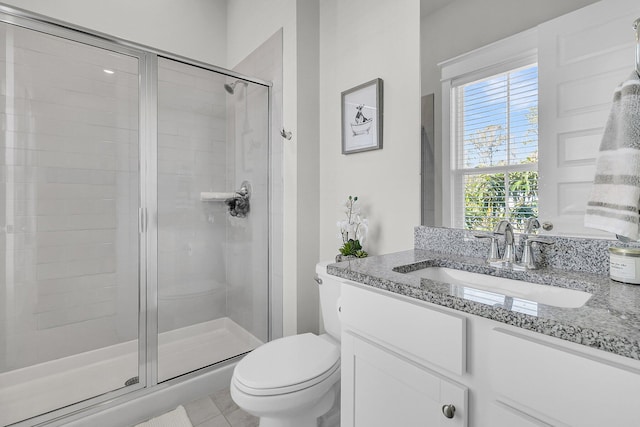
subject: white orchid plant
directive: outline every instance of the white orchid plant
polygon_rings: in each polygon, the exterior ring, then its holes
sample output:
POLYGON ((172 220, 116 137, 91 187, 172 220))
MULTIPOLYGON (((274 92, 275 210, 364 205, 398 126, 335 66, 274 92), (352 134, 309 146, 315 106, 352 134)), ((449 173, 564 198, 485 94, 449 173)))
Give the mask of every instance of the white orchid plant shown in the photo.
POLYGON ((354 256, 358 258, 363 258, 368 256, 367 252, 363 250, 363 246, 368 229, 368 220, 361 214, 357 196, 349 196, 344 206, 345 208, 346 219, 336 223, 340 231, 340 237, 343 243, 339 250, 341 255, 346 256, 354 256))

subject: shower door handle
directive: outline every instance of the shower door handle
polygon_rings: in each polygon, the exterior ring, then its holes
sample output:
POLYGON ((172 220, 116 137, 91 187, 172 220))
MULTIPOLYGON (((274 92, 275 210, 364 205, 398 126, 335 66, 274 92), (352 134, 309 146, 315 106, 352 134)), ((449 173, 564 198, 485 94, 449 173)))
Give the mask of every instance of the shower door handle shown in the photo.
POLYGON ((147 210, 148 209, 140 207, 138 211, 139 211, 139 233, 141 234, 146 232, 147 226, 147 210))

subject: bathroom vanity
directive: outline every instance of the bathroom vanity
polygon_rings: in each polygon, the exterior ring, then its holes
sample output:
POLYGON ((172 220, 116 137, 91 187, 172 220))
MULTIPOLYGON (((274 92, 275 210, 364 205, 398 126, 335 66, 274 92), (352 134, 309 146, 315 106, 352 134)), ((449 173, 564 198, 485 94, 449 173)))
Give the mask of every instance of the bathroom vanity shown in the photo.
MULTIPOLYGON (((544 266, 540 270, 519 272, 492 268, 481 258, 421 249, 328 265, 327 272, 342 278, 342 426, 493 426, 637 426, 640 418, 637 402, 640 395, 640 303, 640 287, 613 282, 606 275, 544 266), (521 295, 507 281, 502 289, 484 288, 482 281, 468 286, 445 278, 421 273, 446 269, 476 273, 481 278, 512 280, 514 285, 526 281, 550 291, 521 295), (557 290, 578 292, 556 297, 557 290)), ((545 264, 565 263, 548 254, 545 264)), ((597 268, 598 261, 581 259, 590 265, 597 268)), ((588 252, 600 256, 592 247, 588 252)))

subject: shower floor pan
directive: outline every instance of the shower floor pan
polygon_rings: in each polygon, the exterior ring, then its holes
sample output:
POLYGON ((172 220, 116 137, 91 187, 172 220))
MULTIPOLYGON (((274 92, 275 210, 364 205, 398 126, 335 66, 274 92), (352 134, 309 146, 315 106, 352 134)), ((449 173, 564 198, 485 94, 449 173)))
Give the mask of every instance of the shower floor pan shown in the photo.
MULTIPOLYGON (((125 382, 138 376, 138 342, 135 340, 7 372, 0 374, 0 425, 7 425, 63 407, 125 386, 125 382)), ((221 318, 159 334, 158 381, 164 381, 249 351, 263 343, 230 319, 221 318)))

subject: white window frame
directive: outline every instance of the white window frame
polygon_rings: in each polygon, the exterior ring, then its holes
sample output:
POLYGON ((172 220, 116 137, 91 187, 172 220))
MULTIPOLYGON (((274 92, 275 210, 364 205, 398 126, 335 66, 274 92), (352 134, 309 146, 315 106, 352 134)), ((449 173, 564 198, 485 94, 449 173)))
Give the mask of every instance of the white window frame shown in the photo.
POLYGON ((538 40, 537 29, 533 28, 515 35, 438 64, 441 69, 442 97, 442 201, 442 227, 455 227, 455 191, 453 184, 456 178, 455 127, 455 105, 453 88, 460 85, 538 62, 538 40))

